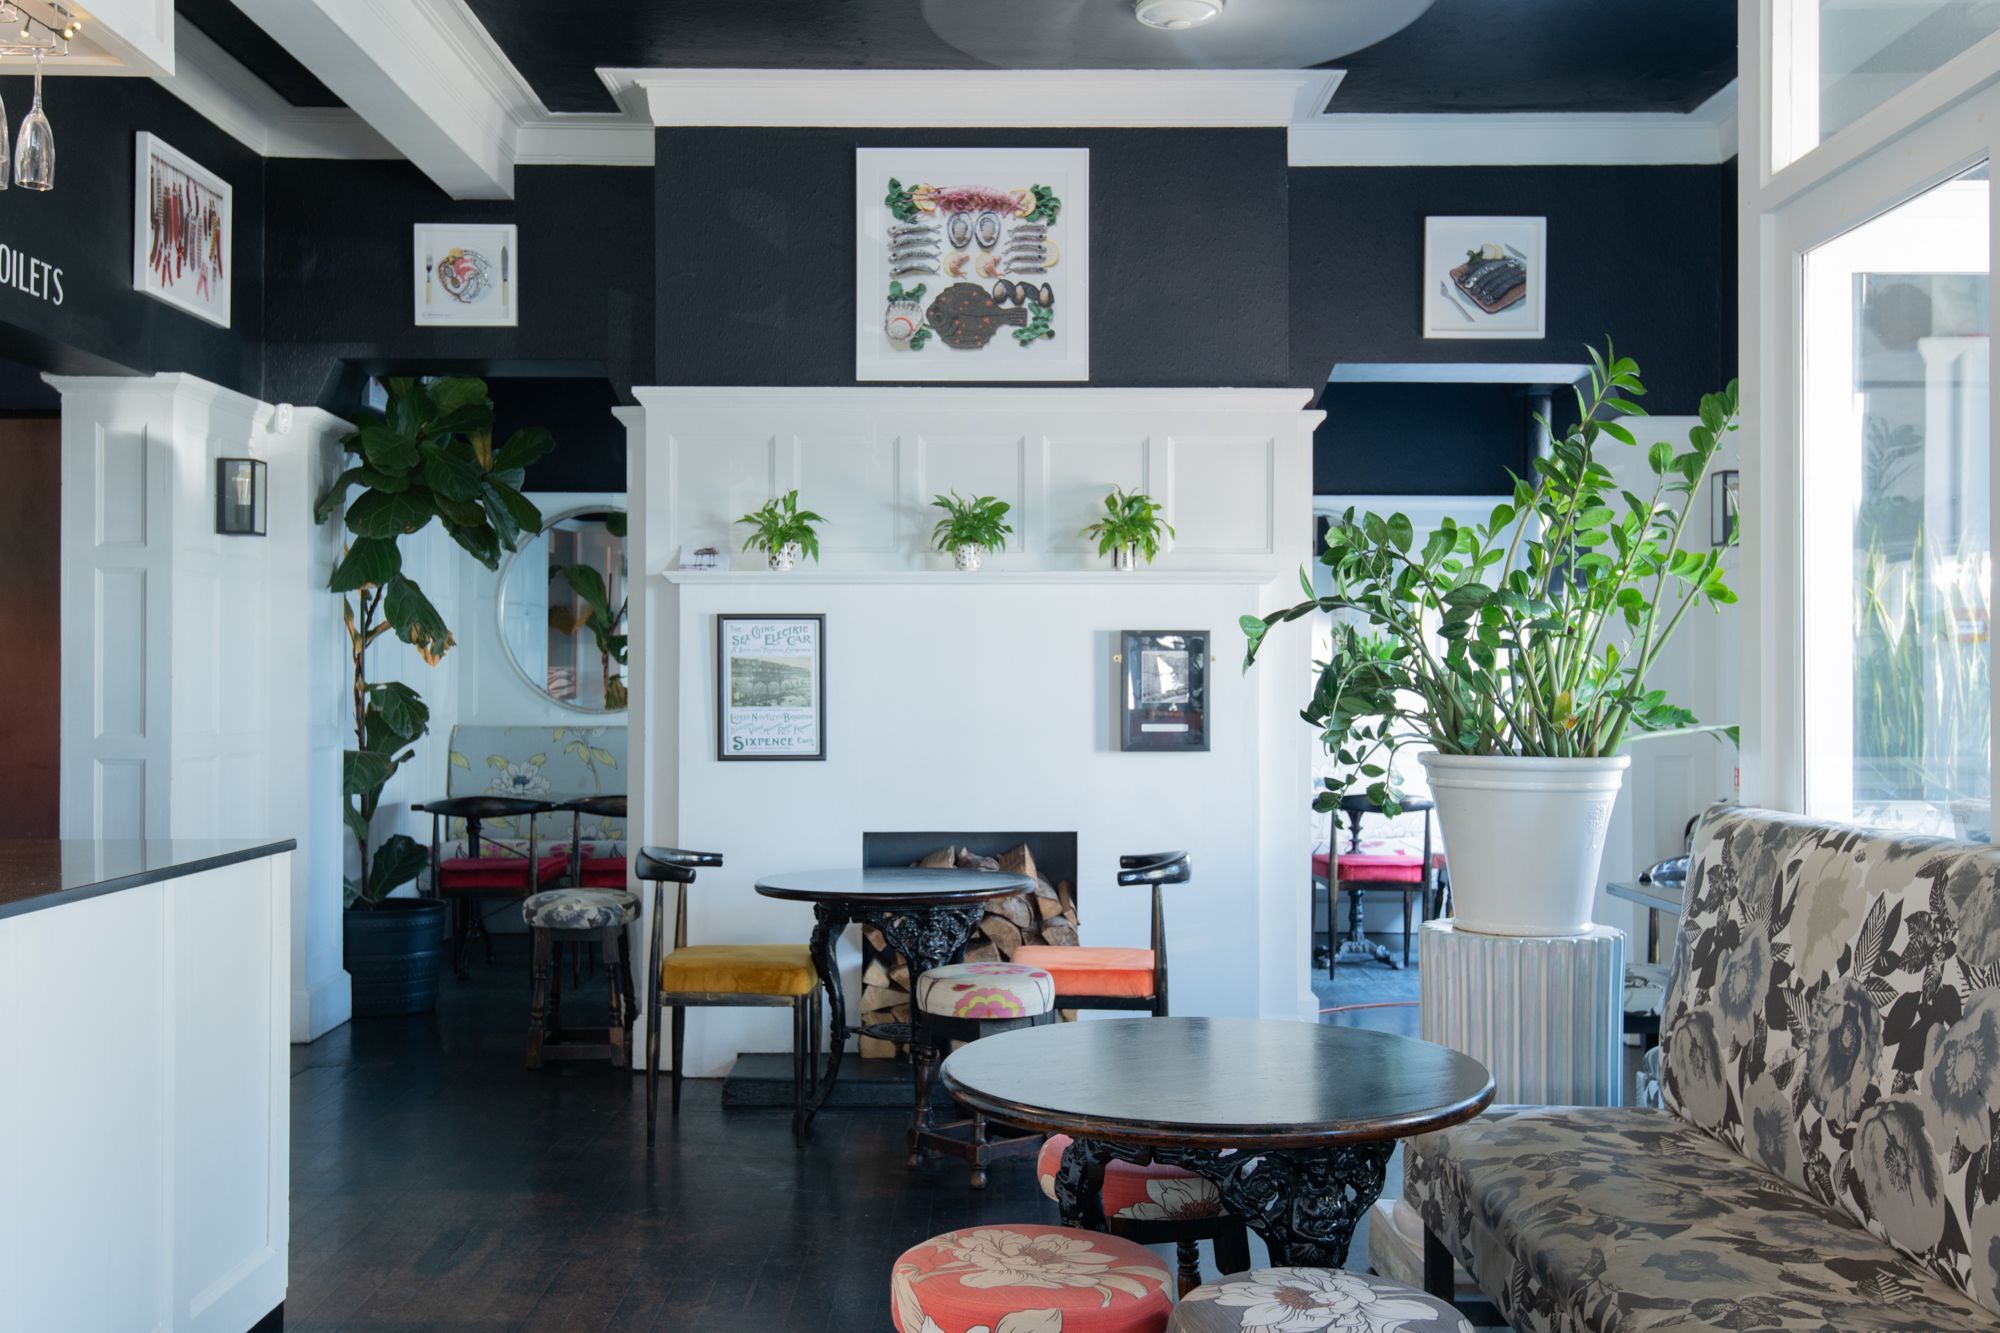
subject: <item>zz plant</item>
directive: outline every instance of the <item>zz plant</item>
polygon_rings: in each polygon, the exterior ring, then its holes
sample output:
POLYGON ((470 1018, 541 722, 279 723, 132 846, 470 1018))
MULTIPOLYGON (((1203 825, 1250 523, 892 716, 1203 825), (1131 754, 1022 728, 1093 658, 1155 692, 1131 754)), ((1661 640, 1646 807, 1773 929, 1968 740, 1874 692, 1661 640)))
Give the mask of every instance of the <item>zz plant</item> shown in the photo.
POLYGON ((395 834, 371 849, 371 825, 387 781, 413 756, 412 746, 428 730, 429 710, 417 692, 404 682, 369 680, 367 650, 386 633, 411 646, 429 665, 436 665, 455 643, 448 626, 416 581, 404 572, 401 540, 437 521, 454 541, 490 569, 497 569, 501 555, 540 531, 543 516, 521 493, 527 467, 554 448, 545 429, 523 428, 496 449, 492 439, 493 406, 484 382, 473 378, 385 379, 386 409, 361 412, 356 431, 341 442, 351 462, 320 497, 314 513, 319 522, 343 513, 348 544, 328 586, 341 596, 352 656, 353 747, 345 751, 343 770, 344 820, 359 849, 360 877, 347 885, 350 906, 373 907, 420 873, 429 859, 424 849, 406 834, 395 834))
POLYGON ((1129 548, 1142 556, 1149 565, 1159 554, 1162 534, 1168 537, 1178 536, 1174 528, 1161 517, 1164 507, 1147 495, 1115 487, 1104 499, 1105 515, 1081 531, 1083 539, 1096 541, 1099 556, 1129 548))
POLYGON ((953 489, 948 495, 937 495, 931 504, 945 513, 933 529, 933 545, 939 551, 954 551, 963 546, 973 546, 989 552, 1005 549, 1006 539, 1014 530, 1005 520, 1012 506, 992 496, 962 497, 953 489))
MULTIPOLYGON (((1722 439, 1737 429, 1737 384, 1703 398, 1685 450, 1657 442, 1647 451, 1650 487, 1626 490, 1598 457, 1603 446, 1636 447, 1636 437, 1612 415, 1643 416, 1639 368, 1607 347, 1602 356, 1592 347, 1588 391, 1577 389, 1577 424, 1553 436, 1552 449, 1482 522, 1444 521, 1419 548, 1407 515, 1347 512, 1331 523, 1319 559, 1329 572, 1332 592, 1320 597, 1302 570, 1307 600, 1263 616, 1243 616, 1249 669, 1271 627, 1319 612, 1336 616, 1332 650, 1303 714, 1356 786, 1393 813, 1397 809, 1393 757, 1405 745, 1429 745, 1449 755, 1592 757, 1611 756, 1637 732, 1735 732, 1733 727, 1704 727, 1646 679, 1690 609, 1734 603, 1718 548, 1688 546, 1688 525, 1722 439)), ((1343 790, 1320 794, 1315 809, 1332 809, 1343 790)))

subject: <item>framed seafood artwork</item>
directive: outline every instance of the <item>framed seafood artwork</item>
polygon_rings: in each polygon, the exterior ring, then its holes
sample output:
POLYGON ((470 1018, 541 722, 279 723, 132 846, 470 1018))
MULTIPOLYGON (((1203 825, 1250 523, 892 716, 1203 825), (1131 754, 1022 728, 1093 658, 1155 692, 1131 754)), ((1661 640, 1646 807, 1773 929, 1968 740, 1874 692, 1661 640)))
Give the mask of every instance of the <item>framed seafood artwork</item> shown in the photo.
POLYGON ((1087 381, 1089 377, 1089 153, 1087 149, 877 149, 857 149, 856 378, 861 381, 1087 381))
POLYGON ((234 267, 232 193, 230 183, 156 137, 143 131, 136 135, 136 167, 133 288, 223 328, 231 325, 231 274, 234 267))
POLYGON ((414 229, 413 258, 415 324, 422 325, 491 326, 512 327, 518 325, 519 255, 517 228, 511 224, 417 224, 414 229))
POLYGON ((1422 287, 1423 337, 1431 339, 1540 339, 1546 337, 1546 218, 1533 217, 1431 217, 1426 219, 1422 287))

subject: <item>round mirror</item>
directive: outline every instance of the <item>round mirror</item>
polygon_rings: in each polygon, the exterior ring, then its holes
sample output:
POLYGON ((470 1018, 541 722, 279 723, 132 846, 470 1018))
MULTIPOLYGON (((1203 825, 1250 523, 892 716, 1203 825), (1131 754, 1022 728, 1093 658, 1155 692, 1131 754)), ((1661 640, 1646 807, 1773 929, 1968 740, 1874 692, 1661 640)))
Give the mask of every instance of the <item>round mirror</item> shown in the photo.
POLYGON ((601 505, 561 512, 545 520, 543 531, 512 554, 502 568, 498 609, 500 636, 511 663, 531 687, 560 704, 584 712, 622 711, 627 704, 627 518, 625 510, 601 505))

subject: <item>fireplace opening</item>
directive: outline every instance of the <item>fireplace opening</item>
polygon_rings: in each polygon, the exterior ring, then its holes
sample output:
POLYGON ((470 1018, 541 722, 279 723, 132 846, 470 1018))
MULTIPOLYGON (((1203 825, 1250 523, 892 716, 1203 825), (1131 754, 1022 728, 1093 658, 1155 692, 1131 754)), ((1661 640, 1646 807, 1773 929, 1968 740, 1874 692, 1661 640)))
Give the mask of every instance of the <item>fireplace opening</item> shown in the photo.
MULTIPOLYGON (((1006 961, 1024 944, 1073 945, 1078 944, 1077 841, 1075 832, 937 832, 864 832, 862 850, 864 867, 949 866, 1027 874, 1037 881, 1033 893, 993 898, 964 953, 964 961, 1006 961)), ((865 1024, 908 1023, 911 982, 907 965, 874 927, 863 927, 861 1021, 865 1024)), ((860 1039, 863 1057, 900 1057, 906 1054, 900 1044, 865 1036, 860 1039)))

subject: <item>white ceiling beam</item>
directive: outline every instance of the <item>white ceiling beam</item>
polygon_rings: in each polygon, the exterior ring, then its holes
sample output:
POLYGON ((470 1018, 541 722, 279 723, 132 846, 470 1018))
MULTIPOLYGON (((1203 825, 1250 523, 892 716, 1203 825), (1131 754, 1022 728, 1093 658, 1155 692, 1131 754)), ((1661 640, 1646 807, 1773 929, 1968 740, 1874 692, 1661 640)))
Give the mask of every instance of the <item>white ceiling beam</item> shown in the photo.
POLYGON ((183 17, 176 25, 176 73, 154 80, 231 136, 263 157, 335 159, 397 159, 402 155, 352 111, 344 107, 294 107, 183 17))

